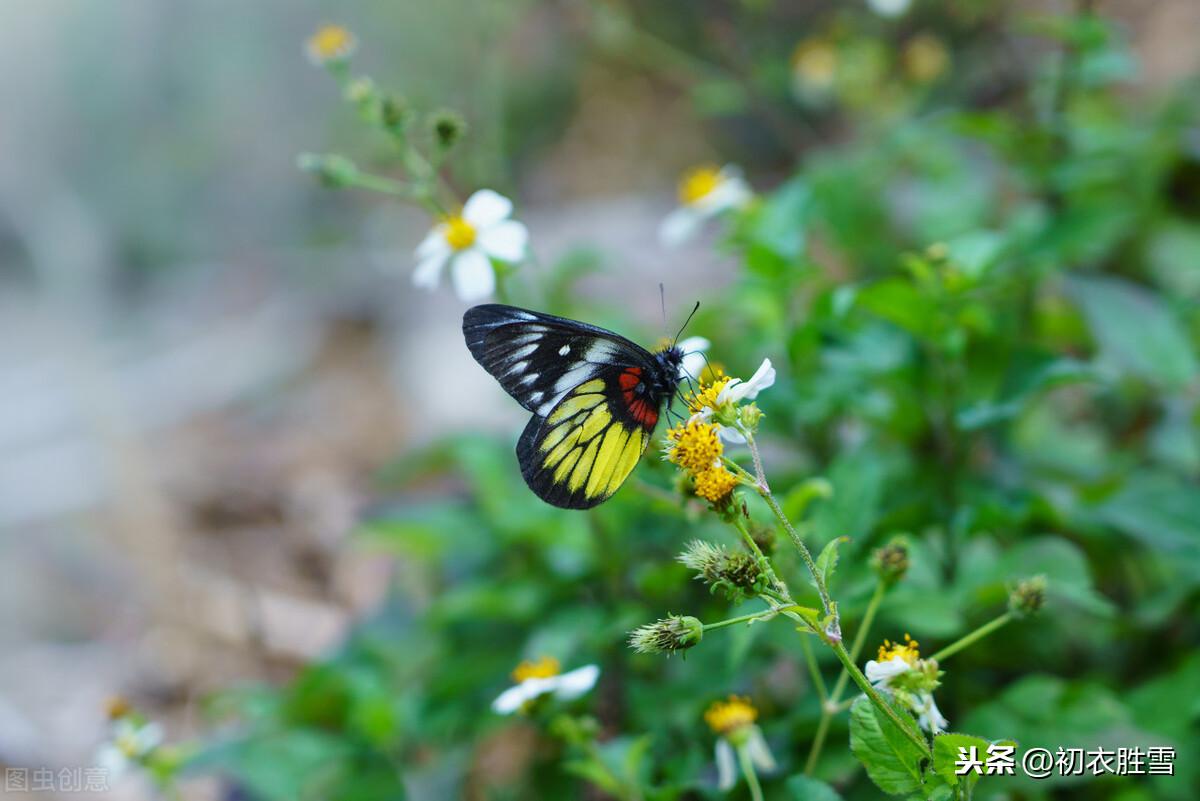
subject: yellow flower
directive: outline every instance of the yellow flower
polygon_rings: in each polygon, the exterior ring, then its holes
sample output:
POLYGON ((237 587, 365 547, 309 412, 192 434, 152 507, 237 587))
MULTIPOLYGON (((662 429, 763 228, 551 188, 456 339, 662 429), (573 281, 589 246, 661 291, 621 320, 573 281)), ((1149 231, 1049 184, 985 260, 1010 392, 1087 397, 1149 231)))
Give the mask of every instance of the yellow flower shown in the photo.
POLYGON ((715 409, 719 404, 717 399, 721 391, 730 382, 730 377, 724 375, 718 368, 709 383, 701 383, 700 390, 686 399, 689 411, 694 414, 700 413, 704 408, 715 409))
POLYGON ((717 701, 710 705, 704 714, 704 719, 714 733, 724 736, 753 724, 757 718, 758 712, 750 702, 748 698, 730 695, 727 701, 717 701))
POLYGON ((678 195, 680 203, 684 205, 693 205, 710 194, 719 186, 723 179, 719 166, 709 164, 696 167, 689 170, 683 175, 678 187, 678 195))
POLYGON ((910 77, 919 82, 929 82, 941 76, 949 66, 950 56, 946 47, 938 37, 927 34, 918 34, 904 48, 902 56, 903 65, 910 77))
POLYGON ((723 454, 723 447, 713 425, 699 420, 693 420, 679 425, 668 432, 669 443, 667 457, 671 462, 695 473, 710 471, 723 454))
POLYGON ((321 27, 308 39, 306 48, 310 59, 316 64, 321 65, 336 61, 344 60, 353 53, 357 45, 357 40, 353 33, 341 26, 329 24, 321 27))
POLYGON ((695 491, 697 495, 715 504, 719 504, 728 499, 733 490, 738 484, 738 479, 723 466, 719 466, 708 470, 699 472, 695 476, 695 491))
POLYGON ((886 662, 898 656, 910 665, 915 665, 920 656, 918 647, 920 642, 911 639, 910 635, 905 633, 905 643, 892 643, 885 639, 883 645, 879 646, 877 661, 886 662))
POLYGON ((513 670, 511 675, 514 681, 519 683, 529 679, 543 679, 557 676, 561 671, 561 663, 553 657, 543 656, 536 660, 524 660, 513 670))

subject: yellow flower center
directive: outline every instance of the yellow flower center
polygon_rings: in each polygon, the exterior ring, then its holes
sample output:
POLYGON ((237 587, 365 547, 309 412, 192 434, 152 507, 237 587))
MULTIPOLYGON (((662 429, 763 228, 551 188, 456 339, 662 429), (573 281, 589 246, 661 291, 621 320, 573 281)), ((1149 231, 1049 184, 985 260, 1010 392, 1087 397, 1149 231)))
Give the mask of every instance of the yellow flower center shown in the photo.
POLYGON ((669 447, 667 457, 674 464, 696 473, 710 471, 723 454, 723 447, 714 426, 699 420, 678 425, 668 432, 669 447))
POLYGON ((445 227, 444 234, 446 241, 454 251, 461 251, 473 245, 476 239, 476 229, 460 215, 455 215, 446 218, 444 222, 445 227))
POLYGON ((337 25, 326 25, 319 28, 308 40, 309 51, 317 58, 323 61, 342 57, 348 54, 353 48, 355 44, 355 39, 352 33, 344 27, 337 25))
POLYGON ((543 656, 535 660, 524 660, 511 673, 513 680, 519 683, 528 679, 553 677, 559 675, 561 668, 560 662, 553 657, 543 656))
POLYGON ((717 398, 720 393, 730 381, 730 377, 724 375, 722 371, 718 368, 710 383, 702 383, 699 391, 686 398, 686 402, 690 411, 694 414, 699 412, 706 407, 714 410, 718 405, 717 398))
POLYGON ((715 734, 726 735, 737 730, 753 724, 759 713, 747 698, 734 695, 730 695, 728 700, 714 702, 703 715, 705 720, 715 734))
POLYGON ((695 168, 687 172, 679 184, 678 193, 680 202, 684 205, 693 205, 712 193, 723 181, 719 168, 709 165, 695 168))
POLYGON ((738 483, 738 479, 723 466, 695 473, 695 491, 696 495, 715 504, 720 504, 728 498, 738 483))
POLYGON ((911 639, 910 635, 905 633, 905 643, 892 643, 885 639, 883 644, 879 648, 876 661, 883 662, 889 661, 894 657, 898 656, 911 665, 915 665, 920 656, 918 647, 920 642, 911 639))

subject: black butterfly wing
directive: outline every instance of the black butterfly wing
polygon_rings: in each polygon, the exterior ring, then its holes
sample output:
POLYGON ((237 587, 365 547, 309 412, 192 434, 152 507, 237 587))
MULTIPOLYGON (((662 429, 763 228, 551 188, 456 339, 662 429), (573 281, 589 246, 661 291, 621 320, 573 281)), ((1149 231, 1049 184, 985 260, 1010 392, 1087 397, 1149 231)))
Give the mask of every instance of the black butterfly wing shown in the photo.
POLYGON ((507 306, 492 304, 471 308, 464 317, 464 336, 473 355, 533 415, 518 442, 517 454, 526 483, 542 500, 559 507, 581 509, 597 505, 612 495, 632 472, 650 440, 664 399, 662 369, 652 354, 617 334, 583 323, 507 306))

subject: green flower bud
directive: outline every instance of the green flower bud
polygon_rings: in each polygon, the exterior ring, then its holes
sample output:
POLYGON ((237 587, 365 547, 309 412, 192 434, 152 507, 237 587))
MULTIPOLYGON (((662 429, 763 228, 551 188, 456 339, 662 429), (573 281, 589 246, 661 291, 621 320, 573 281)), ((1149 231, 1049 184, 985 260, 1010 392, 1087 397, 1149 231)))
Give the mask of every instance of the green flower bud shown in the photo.
POLYGON ((672 653, 693 647, 701 641, 703 634, 703 624, 695 617, 687 616, 669 615, 668 617, 638 628, 630 634, 629 644, 637 653, 672 653))
POLYGON ((336 154, 324 154, 302 153, 297 160, 297 165, 302 170, 316 175, 324 185, 335 188, 343 187, 352 183, 359 173, 355 164, 346 157, 336 154))
POLYGON ((697 573, 696 578, 707 583, 713 591, 721 588, 734 601, 740 600, 746 595, 757 595, 765 586, 766 580, 757 562, 749 553, 726 551, 723 547, 695 539, 690 543, 684 553, 677 557, 679 561, 697 573))
POLYGON ((442 150, 448 150, 457 144, 466 132, 466 122, 457 112, 447 109, 440 109, 432 114, 430 118, 430 127, 437 144, 442 150))
POLYGON ((762 411, 758 408, 756 404, 751 402, 739 408, 738 414, 743 425, 748 430, 752 432, 756 431, 761 420, 764 415, 762 411))
POLYGON ((410 110, 404 98, 390 95, 382 99, 380 111, 382 123, 387 130, 398 133, 402 131, 408 122, 410 110))
POLYGON ((1020 618, 1036 614, 1044 605, 1047 586, 1047 578, 1043 575, 1038 575, 1020 581, 1009 593, 1009 610, 1015 617, 1020 618))
POLYGON ((887 544, 874 552, 872 558, 872 566, 882 581, 890 585, 900 581, 905 575, 909 566, 908 540, 903 537, 895 537, 887 544))

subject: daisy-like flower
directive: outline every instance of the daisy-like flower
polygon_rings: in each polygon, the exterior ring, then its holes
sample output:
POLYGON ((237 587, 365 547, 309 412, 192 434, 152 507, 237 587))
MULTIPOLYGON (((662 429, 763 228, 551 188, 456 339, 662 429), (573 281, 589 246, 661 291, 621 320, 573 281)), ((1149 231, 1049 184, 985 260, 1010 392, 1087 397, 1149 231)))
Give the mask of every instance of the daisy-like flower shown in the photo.
POLYGON ((511 263, 520 261, 525 256, 528 240, 528 230, 519 222, 509 219, 513 205, 509 199, 489 189, 482 189, 474 193, 466 202, 460 214, 448 216, 439 222, 416 249, 417 266, 412 277, 416 286, 431 290, 437 287, 443 269, 449 264, 456 293, 465 302, 471 302, 490 296, 496 288, 496 277, 491 259, 511 263))
POLYGON ((753 197, 752 191, 736 167, 727 164, 725 167, 703 166, 695 168, 686 173, 679 184, 678 193, 680 206, 667 215, 659 227, 659 239, 665 246, 677 246, 695 234, 703 222, 727 211, 745 206, 753 197))
POLYGON ((588 665, 563 674, 558 660, 548 656, 543 656, 536 660, 521 662, 511 674, 516 684, 499 695, 492 704, 493 711, 506 715, 526 709, 537 699, 547 695, 566 701, 580 697, 592 689, 599 677, 599 668, 595 665, 588 665))
POLYGON ((124 774, 134 767, 145 764, 147 759, 163 742, 163 729, 158 723, 141 721, 131 714, 118 718, 112 721, 109 739, 98 748, 95 757, 95 764, 106 771, 109 778, 114 779, 124 774))
POLYGON ((715 760, 717 768, 719 790, 726 791, 732 789, 736 781, 738 752, 744 753, 753 768, 768 772, 776 770, 776 763, 760 730, 755 723, 759 713, 747 698, 731 695, 727 700, 714 702, 704 713, 704 719, 714 733, 718 735, 715 748, 715 760))
POLYGON ((319 28, 306 42, 306 50, 310 61, 319 66, 346 60, 355 50, 357 46, 357 40, 353 33, 339 25, 327 24, 319 28))
POLYGON ((911 5, 911 0, 867 0, 868 7, 875 13, 883 17, 894 18, 902 15, 908 10, 911 5))
POLYGON ((730 498, 739 481, 722 463, 723 448, 716 426, 705 420, 693 419, 668 430, 664 457, 686 471, 691 476, 695 494, 718 507, 723 507, 730 498))
POLYGON ((777 376, 770 359, 764 359, 760 366, 750 379, 745 381, 737 377, 717 376, 712 383, 702 386, 701 390, 688 399, 689 408, 692 413, 691 420, 714 423, 722 440, 734 445, 746 442, 745 436, 737 430, 736 423, 748 424, 756 421, 759 412, 756 407, 737 408, 744 402, 756 399, 759 393, 773 385, 777 376), (738 416, 756 419, 738 419, 738 416))
POLYGON ((885 640, 878 650, 877 659, 868 661, 864 671, 867 678, 877 688, 888 693, 918 716, 918 725, 934 734, 944 731, 949 724, 935 704, 932 692, 939 684, 940 672, 935 661, 920 659, 918 643, 905 633, 905 643, 894 643, 885 640))

